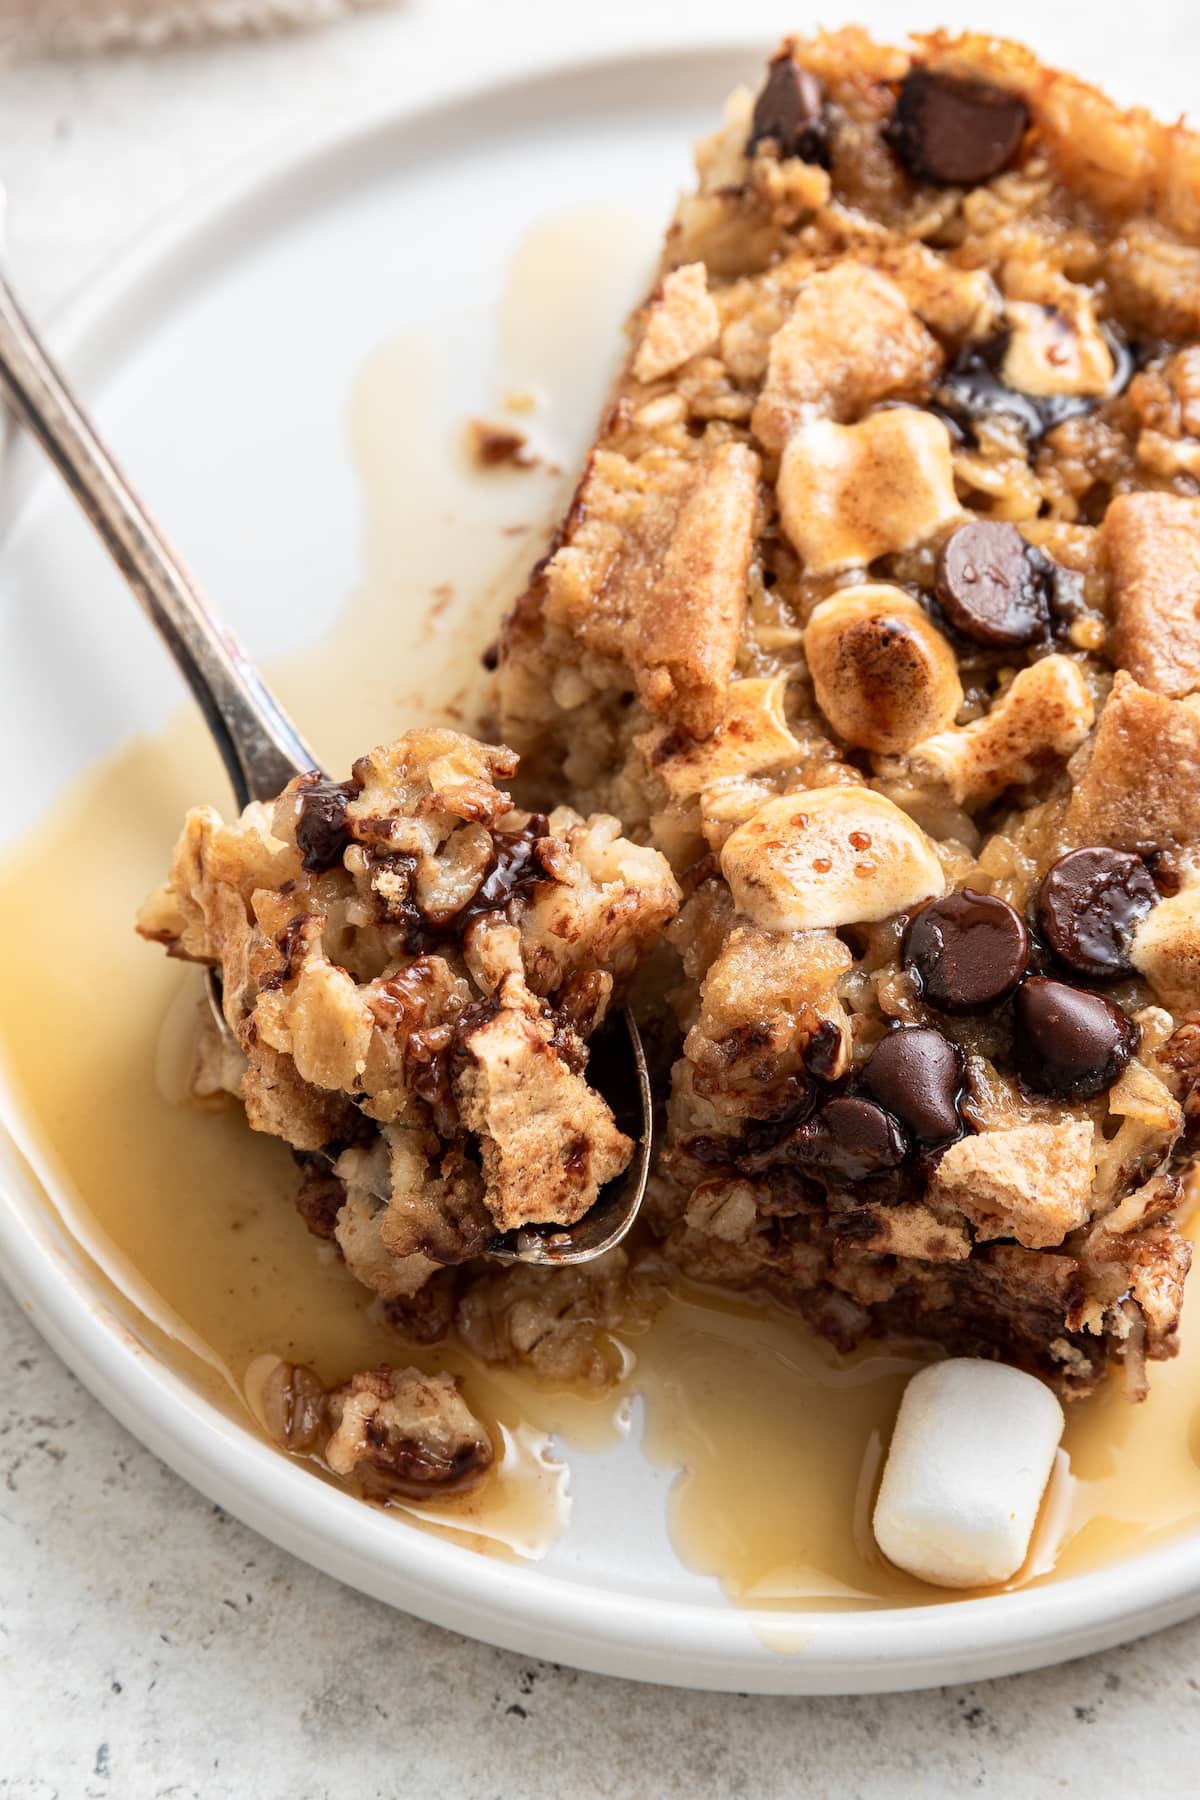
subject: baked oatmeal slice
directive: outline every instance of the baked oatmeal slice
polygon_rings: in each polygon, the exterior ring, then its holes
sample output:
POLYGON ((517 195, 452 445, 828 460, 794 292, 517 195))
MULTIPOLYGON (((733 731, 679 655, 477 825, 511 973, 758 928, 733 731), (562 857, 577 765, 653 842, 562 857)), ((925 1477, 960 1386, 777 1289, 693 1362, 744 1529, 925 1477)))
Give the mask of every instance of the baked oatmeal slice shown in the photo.
POLYGON ((779 1294, 840 1343, 897 1330, 1020 1362, 1086 1393, 1115 1360, 1140 1395, 1146 1360, 1173 1355, 1190 1248, 1173 1223, 1200 1067, 1200 138, 1107 99, 1003 40, 935 34, 892 48, 849 30, 784 42, 757 95, 735 93, 668 231, 656 286, 630 322, 631 346, 566 520, 505 625, 498 668, 504 732, 524 756, 531 791, 619 812, 629 831, 669 856, 688 898, 669 932, 683 969, 673 1002, 682 1035, 651 1209, 674 1262, 702 1279, 779 1294))
POLYGON ((224 1015, 245 1057, 237 1086, 252 1127, 283 1137, 305 1166, 298 1203, 313 1231, 335 1241, 353 1272, 387 1301, 406 1305, 427 1337, 453 1302, 437 1272, 476 1257, 495 1234, 529 1224, 573 1224, 628 1163, 633 1147, 586 1078, 589 1039, 606 1014, 616 984, 625 982, 678 905, 679 891, 662 854, 624 839, 616 819, 558 808, 549 817, 517 809, 500 785, 517 769, 514 754, 449 731, 413 731, 362 758, 345 784, 306 774, 290 783, 273 807, 252 804, 230 825, 204 806, 189 813, 167 883, 142 907, 137 929, 176 955, 221 969, 224 1015))

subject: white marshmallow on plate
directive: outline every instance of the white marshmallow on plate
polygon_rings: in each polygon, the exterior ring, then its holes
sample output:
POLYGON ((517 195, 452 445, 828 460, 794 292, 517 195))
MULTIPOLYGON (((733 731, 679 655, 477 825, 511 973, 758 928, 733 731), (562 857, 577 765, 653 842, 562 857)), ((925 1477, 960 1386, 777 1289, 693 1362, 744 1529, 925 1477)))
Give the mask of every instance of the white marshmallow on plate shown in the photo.
POLYGON ((929 1366, 911 1379, 903 1395, 874 1513, 874 1532, 880 1548, 893 1563, 930 1584, 963 1588, 992 1585, 1013 1577, 1025 1559, 1064 1425, 1063 1408, 1045 1383, 1007 1365, 974 1358, 955 1358, 929 1366))

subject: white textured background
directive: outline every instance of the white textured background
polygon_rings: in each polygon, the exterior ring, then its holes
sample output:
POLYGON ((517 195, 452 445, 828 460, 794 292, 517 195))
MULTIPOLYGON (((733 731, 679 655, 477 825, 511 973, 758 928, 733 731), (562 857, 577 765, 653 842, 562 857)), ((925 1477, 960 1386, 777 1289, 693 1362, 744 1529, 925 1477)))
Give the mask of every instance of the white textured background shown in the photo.
MULTIPOLYGON (((333 1800, 642 1797, 996 1795, 1193 1795, 1200 1791, 1200 1623, 1059 1670, 973 1687, 885 1698, 788 1701, 638 1688, 524 1660, 449 1636, 345 1590, 274 1549, 189 1490, 108 1418, 71 1378, 0 1289, 0 1796, 5 1800, 333 1800)), ((453 58, 470 69, 519 63, 524 50, 602 48, 687 34, 773 37, 811 22, 802 8, 747 0, 605 0, 589 18, 576 0, 417 0, 316 36, 96 63, 69 61, 0 70, 0 176, 8 186, 11 262, 30 305, 44 313, 175 199, 252 148, 355 97, 418 91, 453 58)), ((847 9, 879 28, 966 21, 1030 38, 1046 55, 1105 79, 1125 100, 1152 94, 1159 109, 1186 108, 1197 70, 1180 46, 1196 0, 910 7, 881 0, 847 9)), ((818 8, 826 23, 848 13, 829 3, 818 8)))

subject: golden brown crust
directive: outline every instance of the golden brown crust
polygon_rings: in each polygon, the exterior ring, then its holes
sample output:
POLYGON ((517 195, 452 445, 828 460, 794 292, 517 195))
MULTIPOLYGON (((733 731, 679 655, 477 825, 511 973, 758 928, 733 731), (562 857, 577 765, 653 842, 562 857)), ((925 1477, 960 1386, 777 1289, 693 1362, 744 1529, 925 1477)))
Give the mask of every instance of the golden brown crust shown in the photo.
POLYGON ((701 464, 662 553, 660 572, 627 624, 626 653, 645 706, 687 736, 701 739, 721 723, 745 614, 747 579, 754 540, 759 460, 745 445, 729 443, 717 445, 701 464))
POLYGON ((1122 850, 1176 847, 1200 843, 1200 698, 1176 700, 1141 687, 1128 672, 1119 671, 1101 716, 1084 770, 1073 789, 1064 820, 1064 836, 1073 844, 1105 843, 1122 850))
POLYGON ((600 1189, 624 1170, 632 1151, 632 1142, 617 1128, 607 1105, 562 1062, 551 1042, 551 1028, 523 1013, 499 1011, 464 1042, 466 1065, 458 1077, 462 1123, 479 1136, 490 1211, 499 1229, 506 1231, 536 1223, 574 1224, 589 1209, 600 1189))
POLYGON ((1069 1233, 1085 1222, 1089 1212, 1094 1174, 1093 1129, 1090 1122, 1066 1120, 1056 1123, 1043 1122, 981 1133, 952 1143, 940 1159, 930 1186, 930 1204, 957 1208, 973 1223, 977 1240, 1011 1236, 1026 1247, 1036 1249, 1061 1245, 1069 1233))
POLYGON ((1113 656, 1143 687, 1173 698, 1183 697, 1200 686, 1200 499, 1157 493, 1118 494, 1106 512, 1102 535, 1111 578, 1114 615, 1113 656))
POLYGON ((643 313, 640 338, 632 365, 636 380, 649 383, 671 373, 713 344, 719 332, 719 316, 707 288, 707 273, 702 262, 675 269, 665 275, 643 313))

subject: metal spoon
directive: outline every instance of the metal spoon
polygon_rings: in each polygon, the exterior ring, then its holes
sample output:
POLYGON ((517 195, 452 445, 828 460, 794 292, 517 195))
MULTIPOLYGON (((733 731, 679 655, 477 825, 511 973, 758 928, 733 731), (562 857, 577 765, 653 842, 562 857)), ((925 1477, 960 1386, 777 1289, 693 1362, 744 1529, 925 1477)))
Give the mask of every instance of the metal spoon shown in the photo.
MULTIPOLYGON (((320 768, 316 758, 232 635, 220 625, 182 561, 114 461, 20 307, 6 279, 0 273, 0 390, 55 464, 170 651, 202 711, 228 773, 239 809, 253 800, 271 801, 295 775, 320 768)), ((627 1008, 623 1015, 630 1051, 616 1058, 618 1080, 610 1100, 619 1122, 637 1141, 633 1163, 619 1180, 608 1185, 586 1217, 570 1228, 527 1228, 492 1239, 486 1253, 501 1260, 541 1264, 580 1264, 600 1256, 627 1235, 645 1195, 651 1151, 652 1111, 648 1072, 638 1027, 627 1008)), ((232 1038, 220 1005, 219 975, 208 972, 209 1003, 221 1033, 232 1038)), ((0 188, 0 238, 2 242, 3 192, 0 188)))

